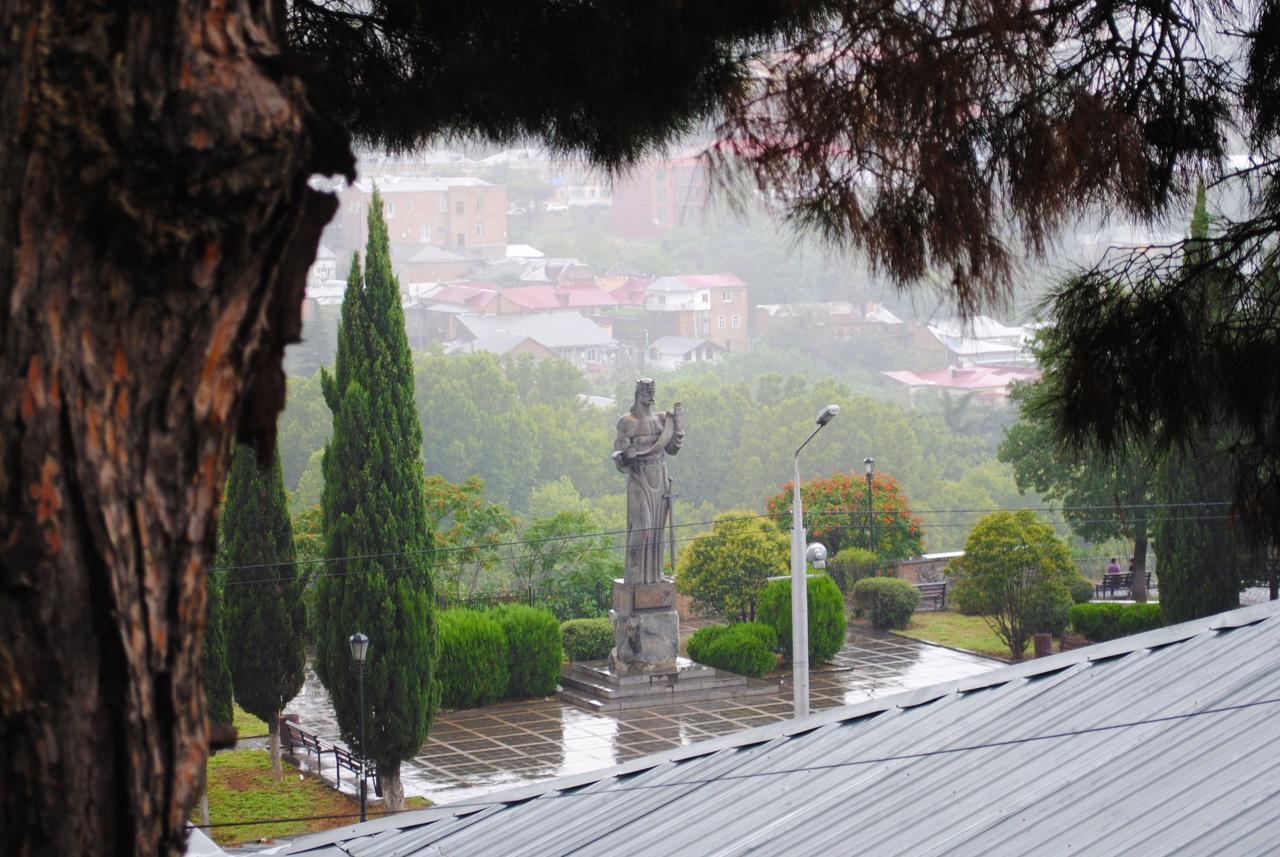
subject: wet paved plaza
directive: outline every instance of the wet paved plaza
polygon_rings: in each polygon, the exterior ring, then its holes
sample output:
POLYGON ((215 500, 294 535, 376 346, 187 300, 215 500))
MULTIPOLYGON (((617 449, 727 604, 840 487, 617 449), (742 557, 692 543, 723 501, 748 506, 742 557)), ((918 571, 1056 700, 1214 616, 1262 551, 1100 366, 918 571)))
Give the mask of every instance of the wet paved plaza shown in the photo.
MULTIPOLYGON (((423 796, 438 803, 462 800, 524 783, 601 768, 670 748, 789 718, 792 710, 790 670, 775 675, 783 684, 775 695, 694 703, 596 714, 550 699, 497 705, 481 709, 440 713, 421 752, 401 768, 405 794, 423 796)), ((811 708, 821 710, 972 675, 1003 666, 1000 661, 884 634, 872 634, 854 626, 836 660, 811 672, 811 708)), ((301 727, 335 743, 339 738, 326 691, 311 673, 303 691, 286 710, 298 714, 301 727)))

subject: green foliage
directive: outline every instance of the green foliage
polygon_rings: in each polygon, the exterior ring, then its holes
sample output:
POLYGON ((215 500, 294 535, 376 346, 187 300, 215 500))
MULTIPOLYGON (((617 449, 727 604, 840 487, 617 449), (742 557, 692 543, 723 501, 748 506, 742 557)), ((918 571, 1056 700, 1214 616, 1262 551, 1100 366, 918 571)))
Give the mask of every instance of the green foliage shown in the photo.
MULTIPOLYGON (((864 474, 838 473, 831 477, 801 483, 801 494, 809 540, 822 542, 834 554, 854 545, 870 550, 879 557, 889 559, 903 558, 923 553, 924 537, 920 519, 911 513, 907 499, 896 480, 886 474, 877 472, 873 476, 871 491, 872 513, 869 530, 867 485, 864 474)), ((784 516, 791 510, 792 486, 789 482, 781 492, 769 498, 765 505, 770 514, 784 516)))
POLYGON ((776 633, 768 625, 752 622, 741 622, 728 625, 711 625, 698 630, 687 640, 687 651, 690 659, 702 664, 759 679, 772 670, 776 664, 776 633))
POLYGON ((489 705, 504 695, 508 685, 508 646, 502 626, 485 612, 456 608, 437 613, 439 657, 436 667, 436 678, 441 688, 441 705, 451 709, 462 709, 489 705))
POLYGON ((1241 582, 1252 574, 1252 554, 1239 528, 1239 522, 1222 516, 1221 507, 1184 504, 1229 496, 1230 486, 1229 450, 1205 443, 1197 452, 1171 456, 1160 473, 1159 500, 1170 505, 1157 517, 1155 543, 1159 562, 1160 603, 1169 622, 1181 622, 1238 607, 1241 582))
POLYGON ((1069 589, 1072 600, 1074 604, 1083 604, 1089 602, 1093 598, 1094 592, 1094 586, 1093 581, 1078 575, 1069 582, 1069 589))
POLYGON ((860 579, 852 589, 852 601, 856 615, 868 617, 878 629, 901 629, 906 628, 920 599, 920 591, 913 585, 901 579, 881 577, 860 579))
POLYGON ((512 699, 543 697, 554 693, 559 679, 563 656, 560 626, 553 613, 524 605, 514 604, 494 607, 486 613, 502 627, 507 641, 508 686, 504 697, 512 699))
POLYGON ((460 484, 453 484, 437 475, 427 475, 424 486, 427 514, 439 559, 436 564, 435 575, 437 590, 447 598, 463 598, 477 591, 501 561, 500 543, 509 541, 515 530, 515 520, 504 506, 487 502, 483 497, 483 482, 477 477, 470 477, 460 484))
POLYGON ((837 584, 846 598, 857 582, 865 578, 874 577, 880 564, 877 555, 868 550, 855 546, 846 546, 837 554, 831 555, 827 561, 826 572, 837 584))
MULTIPOLYGON (((292 493, 297 493, 300 481, 313 455, 322 451, 331 433, 332 424, 324 400, 320 375, 316 374, 309 377, 294 375, 287 378, 286 403, 277 427, 278 449, 285 487, 292 493)), ((305 505, 319 502, 319 493, 305 505)))
POLYGON ((719 614, 733 621, 743 622, 755 619, 757 598, 768 577, 786 574, 789 561, 789 539, 773 522, 741 510, 717 516, 711 532, 696 536, 680 553, 676 581, 678 590, 690 598, 693 610, 700 614, 719 614))
POLYGON ((1033 633, 1048 632, 1059 636, 1066 626, 1071 605, 1070 584, 1079 576, 1067 546, 1055 534, 1052 527, 1036 520, 1034 512, 996 512, 984 516, 972 530, 966 542, 965 555, 952 561, 948 569, 952 582, 952 599, 961 611, 986 617, 997 635, 1008 644, 1013 658, 1021 658, 1033 633))
POLYGON ((597 587, 605 587, 601 591, 608 593, 612 580, 623 576, 623 556, 615 548, 614 536, 600 534, 600 527, 592 513, 583 511, 565 511, 546 519, 533 520, 522 532, 518 543, 507 546, 508 566, 519 589, 529 591, 561 620, 599 616, 604 612, 596 599, 597 587))
POLYGON ((1124 604, 1102 602, 1074 605, 1070 611, 1070 624, 1075 633, 1093 642, 1101 642, 1162 627, 1168 623, 1159 604, 1124 604))
POLYGON ((564 621, 560 626, 564 653, 569 661, 574 662, 600 660, 608 657, 615 641, 614 627, 610 619, 604 618, 581 618, 564 621))
POLYGON ((240 444, 234 450, 221 522, 217 565, 224 567, 225 623, 235 631, 226 639, 235 697, 241 708, 272 724, 286 704, 296 695, 304 680, 306 616, 302 598, 303 581, 296 563, 296 551, 283 483, 280 456, 274 456, 268 471, 258 467, 255 450, 240 444))
MULTIPOLYGON (((844 646, 847 623, 842 595, 834 581, 826 575, 814 575, 807 578, 809 660, 812 665, 829 661, 844 646)), ((772 580, 760 594, 757 612, 757 621, 775 629, 779 646, 789 660, 792 651, 791 580, 772 580)))
POLYGON ((225 630, 225 609, 223 605, 223 574, 215 569, 206 577, 206 628, 202 650, 203 672, 207 713, 211 723, 218 724, 232 723, 233 715, 233 696, 232 679, 228 660, 225 630))
POLYGON ((380 195, 376 194, 369 208, 368 265, 362 279, 358 257, 354 260, 344 300, 335 371, 322 373, 323 395, 333 415, 333 432, 324 454, 323 520, 327 555, 331 561, 318 581, 316 669, 330 692, 342 737, 390 774, 421 747, 439 701, 434 674, 437 648, 430 558, 432 545, 423 490, 422 439, 412 396, 412 372, 398 285, 390 270, 389 251, 380 195), (359 747, 360 702, 347 638, 359 631, 371 639, 364 671, 368 745, 359 747))

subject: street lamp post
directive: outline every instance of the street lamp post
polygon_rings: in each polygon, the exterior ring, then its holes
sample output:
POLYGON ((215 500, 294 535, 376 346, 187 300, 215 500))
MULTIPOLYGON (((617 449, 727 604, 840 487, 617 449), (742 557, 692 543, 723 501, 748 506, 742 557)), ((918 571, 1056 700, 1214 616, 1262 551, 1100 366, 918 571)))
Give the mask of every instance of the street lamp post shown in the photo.
POLYGON ((869 542, 869 550, 874 553, 875 547, 874 516, 873 497, 872 488, 875 463, 874 459, 869 456, 863 460, 867 487, 868 522, 869 542))
POLYGON ((831 404, 822 409, 816 419, 817 426, 795 452, 793 463, 793 514, 791 548, 792 593, 793 716, 797 718, 807 716, 809 709, 808 630, 807 582, 805 572, 806 550, 798 461, 800 452, 840 410, 839 405, 831 404))
POLYGON ((350 650, 357 669, 358 688, 360 707, 360 775, 359 788, 360 822, 367 821, 367 790, 365 764, 365 706, 363 684, 363 670, 370 638, 362 633, 357 632, 349 638, 350 650))

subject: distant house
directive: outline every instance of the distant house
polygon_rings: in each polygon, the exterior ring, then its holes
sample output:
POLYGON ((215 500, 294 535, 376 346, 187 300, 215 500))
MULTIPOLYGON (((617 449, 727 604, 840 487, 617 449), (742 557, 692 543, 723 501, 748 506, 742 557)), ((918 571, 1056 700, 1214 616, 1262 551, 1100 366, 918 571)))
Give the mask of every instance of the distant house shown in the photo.
POLYGON ((476 269, 478 261, 434 245, 392 244, 390 248, 393 271, 402 283, 453 280, 464 276, 476 269))
POLYGON ((968 321, 953 319, 932 322, 928 326, 929 331, 952 354, 952 359, 974 364, 992 364, 1030 363, 1034 360, 1029 346, 1036 330, 1030 326, 1009 326, 987 316, 977 316, 968 321))
POLYGON ((659 338, 648 347, 648 362, 664 370, 674 370, 685 364, 699 362, 717 362, 727 353, 725 349, 708 339, 670 336, 659 338))
POLYGON ((599 371, 616 364, 618 343, 606 330, 575 311, 560 310, 519 315, 497 315, 459 314, 454 319, 462 338, 450 346, 450 350, 463 352, 484 351, 503 353, 519 348, 536 356, 557 356, 568 360, 585 371, 599 371), (513 337, 530 341, 530 345, 521 345, 513 337), (534 345, 546 350, 541 352, 534 345))
POLYGON ((954 366, 944 369, 914 371, 910 370, 888 371, 882 374, 908 387, 913 399, 921 390, 939 390, 953 396, 975 394, 978 401, 985 404, 993 404, 1004 401, 1012 384, 1021 381, 1033 381, 1040 377, 1040 370, 1034 367, 1022 366, 954 366))
POLYGON ((1270 602, 913 690, 701 741, 604 768, 313 835, 295 842, 288 853, 308 857, 367 855, 691 855, 981 855, 989 857, 1036 855, 1207 855, 1241 857, 1275 853, 1280 837, 1280 771, 1272 750, 1280 740, 1280 602, 1270 602))
POLYGON ((831 340, 846 341, 866 336, 889 336, 906 339, 910 334, 910 326, 878 302, 854 302, 831 302, 755 305, 752 335, 758 339, 764 336, 775 319, 802 318, 824 328, 823 336, 831 340))
POLYGON ((336 257, 332 250, 322 244, 318 246, 315 260, 308 271, 307 281, 308 285, 318 285, 336 278, 336 257))
POLYGON ((684 275, 660 277, 647 284, 644 293, 644 307, 651 337, 673 336, 709 339, 727 351, 745 351, 749 348, 750 326, 750 307, 747 284, 732 273, 707 275, 684 275))

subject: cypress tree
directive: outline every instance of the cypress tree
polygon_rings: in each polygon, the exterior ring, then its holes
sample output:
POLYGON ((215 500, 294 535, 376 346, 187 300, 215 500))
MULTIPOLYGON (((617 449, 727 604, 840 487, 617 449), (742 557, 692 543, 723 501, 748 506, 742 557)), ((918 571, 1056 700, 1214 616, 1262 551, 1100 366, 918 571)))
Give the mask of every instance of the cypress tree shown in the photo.
POLYGON ((222 576, 213 570, 207 577, 206 618, 206 628, 202 652, 207 714, 209 721, 214 724, 230 724, 233 720, 233 701, 232 678, 229 667, 225 631, 222 576))
POLYGON ((236 701, 246 710, 268 724, 273 776, 281 776, 279 721, 281 710, 303 685, 305 658, 304 648, 305 614, 302 599, 302 583, 298 569, 279 456, 274 454, 269 469, 260 468, 253 449, 240 444, 235 449, 225 497, 219 564, 227 567, 224 591, 226 627, 234 632, 227 636, 227 648, 236 701))
POLYGON ((436 634, 432 611, 434 597, 428 553, 432 543, 428 530, 423 482, 422 437, 414 403, 412 370, 398 283, 392 274, 381 197, 375 190, 369 210, 365 271, 362 278, 358 254, 353 261, 343 305, 334 373, 321 375, 326 402, 333 414, 333 434, 324 451, 323 525, 327 556, 332 560, 319 578, 317 596, 317 671, 331 694, 340 729, 347 743, 376 765, 389 809, 404 807, 399 764, 419 750, 435 712, 438 692, 434 686, 436 634), (360 743, 360 700, 348 640, 357 631, 371 639, 364 669, 366 742, 360 743))
MULTIPOLYGON (((1163 614, 1168 621, 1184 621, 1238 607, 1241 580, 1248 575, 1251 555, 1242 533, 1236 532, 1237 522, 1220 516, 1220 506, 1172 506, 1162 512, 1156 528, 1156 546, 1159 563, 1160 602, 1163 614)), ((1161 469, 1159 500, 1168 504, 1212 502, 1229 499, 1232 495, 1230 458, 1233 446, 1228 432, 1220 428, 1204 432, 1168 456, 1161 469)), ((1198 185, 1186 263, 1196 269, 1189 283, 1200 306, 1201 324, 1207 326, 1220 322, 1223 298, 1218 275, 1206 252, 1210 224, 1203 181, 1198 185)))

